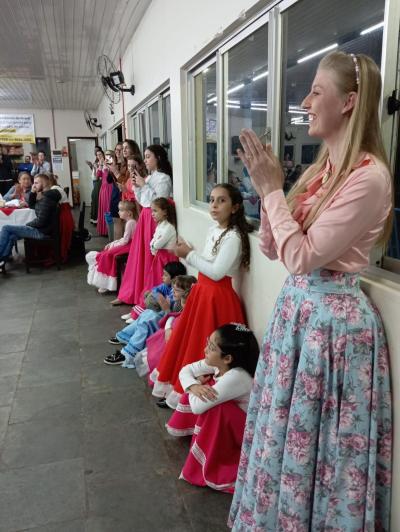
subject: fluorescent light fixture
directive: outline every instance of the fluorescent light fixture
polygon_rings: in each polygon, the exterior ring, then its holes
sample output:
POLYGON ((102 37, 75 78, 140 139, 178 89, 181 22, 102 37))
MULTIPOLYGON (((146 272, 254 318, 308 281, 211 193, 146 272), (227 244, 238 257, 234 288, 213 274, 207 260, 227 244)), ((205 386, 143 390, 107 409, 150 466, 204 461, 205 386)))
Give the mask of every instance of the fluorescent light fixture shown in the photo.
POLYGON ((381 22, 376 24, 372 26, 367 28, 360 32, 360 35, 364 35, 379 29, 384 27, 384 21, 381 22))
POLYGON ((209 67, 208 67, 204 69, 202 73, 205 74, 209 71, 209 67))
POLYGON ((297 63, 301 63, 306 61, 310 59, 325 53, 338 47, 338 43, 334 43, 334 44, 328 46, 313 53, 303 57, 297 60, 297 63))
POLYGON ((254 82, 267 76, 268 76, 269 72, 268 71, 264 71, 266 72, 263 72, 259 74, 253 78, 252 79, 253 83, 254 82))
POLYGON ((245 85, 246 84, 242 83, 236 86, 231 88, 232 89, 227 90, 227 94, 232 94, 232 93, 237 91, 243 88, 245 85))
POLYGON ((293 110, 289 109, 288 112, 288 113, 293 114, 307 115, 308 113, 307 111, 297 110, 293 110))
POLYGON ((208 100, 207 99, 207 104, 210 104, 217 101, 217 96, 216 96, 212 98, 208 100))

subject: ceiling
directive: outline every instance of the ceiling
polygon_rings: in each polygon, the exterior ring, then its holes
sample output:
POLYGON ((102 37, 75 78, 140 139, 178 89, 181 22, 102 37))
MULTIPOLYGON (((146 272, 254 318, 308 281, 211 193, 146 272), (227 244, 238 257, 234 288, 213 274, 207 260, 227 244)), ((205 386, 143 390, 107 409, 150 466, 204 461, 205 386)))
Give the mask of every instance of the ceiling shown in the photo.
POLYGON ((1 0, 2 28, 0 35, 0 108, 97 109, 103 95, 103 89, 97 78, 97 57, 105 53, 118 65, 120 55, 125 51, 151 0, 1 0))

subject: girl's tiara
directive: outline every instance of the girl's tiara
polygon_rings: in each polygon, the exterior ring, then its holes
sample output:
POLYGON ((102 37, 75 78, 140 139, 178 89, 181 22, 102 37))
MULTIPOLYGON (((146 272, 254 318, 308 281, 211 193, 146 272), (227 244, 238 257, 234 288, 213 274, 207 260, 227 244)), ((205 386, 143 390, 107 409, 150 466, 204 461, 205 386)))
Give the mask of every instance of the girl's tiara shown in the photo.
POLYGON ((231 322, 231 325, 236 325, 235 330, 239 332, 252 332, 243 324, 239 323, 231 322))
POLYGON ((358 87, 360 83, 360 73, 359 64, 357 58, 355 54, 352 53, 350 54, 353 60, 354 64, 355 71, 356 77, 356 83, 358 87))

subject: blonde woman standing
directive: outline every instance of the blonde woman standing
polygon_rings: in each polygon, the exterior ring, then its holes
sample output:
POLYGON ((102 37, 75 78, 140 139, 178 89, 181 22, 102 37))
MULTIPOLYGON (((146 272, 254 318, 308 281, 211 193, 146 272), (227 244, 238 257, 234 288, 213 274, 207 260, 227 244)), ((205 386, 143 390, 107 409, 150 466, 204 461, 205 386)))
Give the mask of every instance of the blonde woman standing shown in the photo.
POLYGON ((241 139, 244 150, 240 155, 262 200, 261 249, 268 258, 281 260, 290 273, 278 299, 264 339, 249 407, 238 475, 229 523, 234 531, 331 531, 335 532, 389 530, 391 478, 392 421, 390 380, 387 343, 379 314, 359 287, 360 272, 368 265, 369 252, 375 243, 389 235, 392 191, 391 179, 381 139, 378 114, 381 80, 377 65, 367 56, 334 52, 321 60, 309 94, 302 103, 310 119, 309 134, 323 139, 324 143, 316 161, 300 178, 286 199, 282 191, 283 175, 280 164, 269 146, 263 146, 251 130, 242 131, 241 139))

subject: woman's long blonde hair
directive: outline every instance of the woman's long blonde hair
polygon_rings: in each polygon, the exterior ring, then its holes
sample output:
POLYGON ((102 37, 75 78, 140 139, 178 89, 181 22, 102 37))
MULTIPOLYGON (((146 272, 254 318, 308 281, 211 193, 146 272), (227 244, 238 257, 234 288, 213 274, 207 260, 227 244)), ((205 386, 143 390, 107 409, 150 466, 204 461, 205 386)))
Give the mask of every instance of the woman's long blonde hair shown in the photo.
MULTIPOLYGON (((339 93, 344 95, 356 91, 358 95, 350 117, 343 141, 344 149, 333 173, 328 182, 329 186, 327 193, 320 198, 311 210, 304 222, 303 229, 307 230, 320 214, 325 206, 344 183, 357 162, 362 152, 367 152, 383 163, 390 170, 382 139, 378 110, 381 93, 381 76, 377 65, 371 58, 363 54, 354 55, 359 69, 358 76, 359 81, 357 85, 357 75, 355 61, 351 55, 340 51, 336 51, 324 57, 319 64, 319 69, 334 71, 334 80, 339 93)), ((329 153, 326 145, 322 144, 316 160, 302 175, 290 191, 287 197, 289 207, 292 213, 296 205, 296 196, 306 191, 308 183, 320 172, 325 168, 329 153)), ((379 243, 387 242, 390 236, 392 225, 392 213, 386 221, 379 243)))

